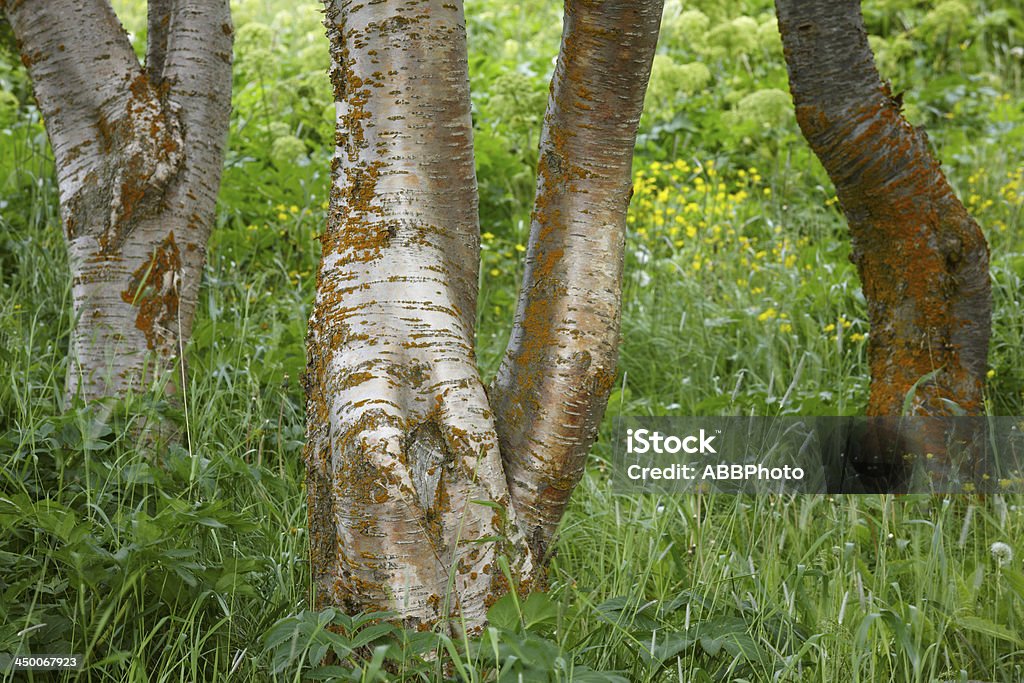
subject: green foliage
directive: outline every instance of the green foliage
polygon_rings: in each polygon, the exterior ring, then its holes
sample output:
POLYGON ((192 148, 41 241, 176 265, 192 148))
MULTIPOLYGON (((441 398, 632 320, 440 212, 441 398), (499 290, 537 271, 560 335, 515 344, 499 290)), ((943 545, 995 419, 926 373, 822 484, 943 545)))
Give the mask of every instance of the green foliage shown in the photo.
POLYGON ((426 654, 437 651, 442 639, 432 632, 404 631, 382 620, 396 616, 390 613, 361 614, 351 617, 333 608, 328 608, 320 612, 303 611, 279 620, 265 634, 263 646, 270 657, 270 669, 273 674, 303 671, 305 680, 327 680, 360 682, 387 681, 387 667, 402 666, 409 680, 424 680, 433 667, 426 658, 426 654))
MULTIPOLYGON (((88 679, 107 680, 610 681, 842 681, 1019 680, 1024 676, 1024 502, 1017 497, 624 497, 608 491, 608 423, 563 525, 548 595, 508 596, 491 607, 489 628, 473 639, 403 630, 375 616, 311 611, 302 463, 304 338, 325 211, 335 120, 319 4, 240 0, 233 5, 236 34, 233 114, 219 210, 188 356, 187 404, 174 406, 145 394, 99 406, 63 405, 62 393, 71 320, 69 283, 52 160, 26 75, 8 40, 0 40, 0 575, 0 660, 17 652, 85 652, 88 679), (144 424, 165 426, 156 442, 138 439, 144 424), (169 431, 183 436, 178 447, 161 444, 169 431)), ((867 396, 867 314, 831 183, 802 140, 791 113, 781 46, 768 0, 669 1, 640 133, 629 222, 620 375, 607 414, 849 414, 862 412, 867 396)), ((866 0, 863 4, 872 47, 913 123, 925 125, 950 180, 991 241, 994 311, 988 402, 992 414, 1024 413, 1024 243, 1024 52, 1024 12, 1017 2, 866 0)), ((470 1, 467 14, 483 255, 477 346, 484 373, 492 374, 509 332, 534 193, 537 145, 560 28, 559 3, 470 1)), ((120 0, 116 7, 140 55, 147 39, 144 2, 120 0)))
POLYGON ((727 121, 739 126, 749 126, 754 129, 761 128, 768 131, 786 123, 791 115, 792 101, 788 93, 775 88, 756 90, 738 100, 733 111, 727 112, 724 116, 727 121))
POLYGON ((193 671, 209 679, 218 666, 216 660, 194 660, 208 646, 255 641, 272 622, 273 616, 295 604, 290 596, 302 582, 301 574, 281 563, 300 558, 297 522, 289 515, 282 534, 281 514, 257 508, 296 496, 288 480, 212 444, 192 453, 180 446, 159 447, 159 460, 146 455, 137 437, 145 425, 183 426, 184 415, 166 404, 141 397, 137 400, 76 407, 0 433, 3 458, 0 524, 6 530, 0 568, 5 599, 0 607, 0 654, 18 652, 86 652, 92 671, 120 669, 128 676, 151 657, 192 658, 193 671))
POLYGON ((651 76, 645 101, 646 108, 653 112, 671 113, 677 101, 682 99, 686 95, 692 95, 704 89, 711 82, 711 73, 707 66, 701 62, 694 62, 683 64, 676 63, 669 55, 659 54, 654 57, 651 76))

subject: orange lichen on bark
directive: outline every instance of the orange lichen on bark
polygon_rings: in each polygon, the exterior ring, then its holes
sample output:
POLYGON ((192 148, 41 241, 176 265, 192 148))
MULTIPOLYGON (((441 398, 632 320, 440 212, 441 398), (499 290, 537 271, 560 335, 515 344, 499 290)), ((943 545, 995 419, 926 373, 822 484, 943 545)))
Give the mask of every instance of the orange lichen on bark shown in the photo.
MULTIPOLYGON (((986 272, 988 252, 982 233, 954 196, 929 150, 925 136, 905 122, 895 109, 886 105, 887 93, 880 89, 881 104, 867 107, 846 121, 833 123, 831 147, 817 147, 836 181, 840 203, 849 220, 854 249, 852 256, 864 284, 872 332, 869 342, 869 359, 873 379, 868 413, 876 415, 898 414, 909 389, 923 376, 941 367, 940 377, 920 389, 915 408, 926 414, 949 414, 948 400, 970 414, 980 412, 983 375, 978 363, 965 362, 960 354, 978 352, 955 340, 958 330, 976 323, 954 310, 974 278, 964 276, 970 271, 986 272)), ((978 309, 968 312, 972 317, 984 312, 978 309)))
POLYGON ((982 232, 953 193, 929 147, 926 134, 908 123, 900 114, 900 105, 876 71, 856 1, 848 0, 838 5, 820 0, 795 2, 776 2, 799 125, 835 184, 840 205, 848 220, 853 247, 851 259, 856 265, 863 285, 871 329, 868 350, 872 379, 868 410, 871 415, 899 415, 907 394, 923 376, 937 370, 934 379, 917 387, 912 411, 930 415, 950 414, 953 404, 970 415, 981 412, 991 307, 988 279, 988 249, 982 232))
POLYGON ((144 68, 108 3, 9 2, 6 14, 23 52, 53 152, 72 279, 72 295, 76 321, 70 343, 67 394, 88 400, 121 394, 130 387, 147 386, 173 364, 154 363, 151 352, 175 355, 190 331, 207 237, 211 226, 230 109, 230 70, 215 53, 230 51, 230 37, 216 28, 231 25, 228 0, 189 4, 152 0, 152 27, 150 49, 173 41, 176 48, 167 60, 149 60, 144 68), (188 245, 179 252, 175 239, 188 245))
POLYGON ((632 152, 662 10, 661 2, 611 2, 598 4, 570 1, 566 5, 561 49, 551 84, 538 161, 538 182, 524 273, 512 336, 490 393, 513 502, 535 555, 543 558, 572 491, 578 481, 610 391, 617 355, 623 244, 632 152))
MULTIPOLYGON (((311 499, 325 494, 325 484, 310 490, 310 530, 318 545, 313 578, 325 604, 400 611, 406 624, 424 629, 461 611, 471 625, 483 622, 483 595, 492 589, 481 565, 493 562, 498 537, 515 538, 514 516, 498 529, 489 509, 472 501, 508 502, 489 411, 472 352, 479 241, 463 16, 439 7, 436 0, 416 0, 398 5, 349 3, 342 0, 328 5, 327 22, 338 116, 328 224, 320 238, 323 247, 316 302, 310 319, 307 374, 307 465, 312 479, 330 483, 331 505, 311 499), (437 598, 449 595, 448 578, 455 579, 452 599, 437 598)), ((530 552, 509 552, 513 567, 527 566, 530 552)))
MULTIPOLYGON (((903 119, 899 104, 876 70, 857 0, 775 0, 798 124, 835 185, 841 208, 848 221, 853 249, 851 254, 863 286, 870 326, 868 353, 871 381, 867 414, 874 416, 901 416, 906 407, 913 416, 981 415, 991 317, 988 246, 980 229, 957 198, 931 152, 926 134, 903 119)), ((950 463, 947 450, 948 424, 928 421, 908 424, 918 452, 932 454, 925 466, 936 483, 949 481, 952 473, 970 471, 982 463, 978 453, 972 463, 950 463)), ((906 464, 898 457, 882 466, 906 473, 906 464)))
POLYGON ((154 251, 151 260, 140 266, 132 275, 127 288, 121 292, 122 301, 136 307, 135 326, 143 332, 150 350, 157 350, 166 355, 174 355, 177 351, 176 346, 167 343, 177 325, 179 305, 179 282, 182 263, 180 254, 172 231, 154 251))

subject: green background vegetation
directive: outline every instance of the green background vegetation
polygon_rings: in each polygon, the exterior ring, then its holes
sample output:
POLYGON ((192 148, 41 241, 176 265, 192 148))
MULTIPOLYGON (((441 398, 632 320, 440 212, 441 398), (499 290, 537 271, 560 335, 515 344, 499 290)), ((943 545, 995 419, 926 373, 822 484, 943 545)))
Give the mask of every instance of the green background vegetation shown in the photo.
MULTIPOLYGON (((233 115, 223 185, 191 346, 187 410, 145 394, 102 408, 61 405, 72 309, 52 159, 25 74, 9 43, 0 60, 0 658, 18 652, 84 652, 90 680, 297 680, 309 674, 355 680, 654 680, 909 681, 1024 680, 1024 501, 1018 496, 627 497, 609 492, 606 428, 566 519, 553 563, 551 594, 496 605, 490 630, 474 642, 400 631, 375 621, 307 610, 309 584, 302 467, 304 335, 314 289, 334 135, 327 48, 316 3, 242 0, 233 4, 236 29, 233 115), (152 460, 130 436, 148 419, 187 429, 188 439, 152 460), (324 669, 326 651, 356 668, 324 669)), ((772 6, 764 0, 669 0, 639 140, 629 227, 620 376, 607 415, 856 414, 865 408, 867 385, 865 306, 831 185, 795 127, 772 6)), ((870 0, 863 6, 877 60, 913 123, 925 126, 950 180, 991 241, 994 315, 988 409, 999 416, 1024 414, 1024 312, 1020 304, 1024 271, 1024 13, 1014 0, 870 0)), ((539 131, 560 30, 560 7, 556 2, 469 0, 467 9, 483 246, 478 351, 486 377, 493 372, 508 335, 528 229, 539 131)), ((145 39, 145 3, 121 0, 115 4, 141 55, 145 39)))

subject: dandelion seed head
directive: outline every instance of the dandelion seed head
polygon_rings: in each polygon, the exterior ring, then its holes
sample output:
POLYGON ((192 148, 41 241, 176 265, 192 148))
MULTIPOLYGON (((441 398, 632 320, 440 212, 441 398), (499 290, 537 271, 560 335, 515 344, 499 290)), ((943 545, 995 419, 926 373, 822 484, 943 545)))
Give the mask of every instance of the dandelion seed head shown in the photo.
POLYGON ((1009 565, 1013 559, 1013 549, 1007 544, 1003 542, 994 542, 990 547, 990 552, 993 558, 1000 567, 1009 565))

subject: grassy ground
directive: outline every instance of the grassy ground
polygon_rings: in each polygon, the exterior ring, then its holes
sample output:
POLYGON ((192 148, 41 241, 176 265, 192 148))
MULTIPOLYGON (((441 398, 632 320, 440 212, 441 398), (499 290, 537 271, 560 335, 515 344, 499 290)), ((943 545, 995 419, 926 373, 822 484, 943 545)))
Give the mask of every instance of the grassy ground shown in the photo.
MULTIPOLYGON (((309 582, 301 456, 305 320, 312 297, 332 135, 324 42, 314 7, 268 0, 237 3, 235 110, 220 209, 191 346, 187 411, 144 395, 106 407, 113 417, 61 402, 70 317, 69 285, 50 155, 17 60, 0 57, 0 82, 15 100, 0 99, 0 631, 1 653, 87 652, 90 681, 299 680, 328 648, 368 655, 351 680, 460 680, 543 680, 1024 681, 1024 501, 1018 496, 627 497, 609 490, 607 427, 567 516, 553 563, 551 594, 495 607, 492 632, 467 644, 305 610, 309 582), (186 427, 189 439, 153 461, 140 452, 130 435, 143 418, 186 427), (327 637, 318 626, 333 619, 341 633, 327 637)), ((670 4, 641 136, 630 222, 620 378, 607 415, 857 414, 866 403, 866 328, 863 300, 830 184, 798 136, 785 90, 785 72, 767 1, 670 4)), ((926 126, 947 174, 991 240, 995 312, 988 405, 992 415, 1021 415, 1024 389, 1022 194, 1024 190, 1024 18, 1014 2, 865 2, 873 47, 913 121, 926 126)), ((556 5, 472 0, 468 6, 484 251, 478 349, 485 374, 491 373, 507 337, 529 212, 538 128, 559 31, 556 5)), ((145 21, 141 4, 124 0, 117 7, 141 50, 145 21)))

